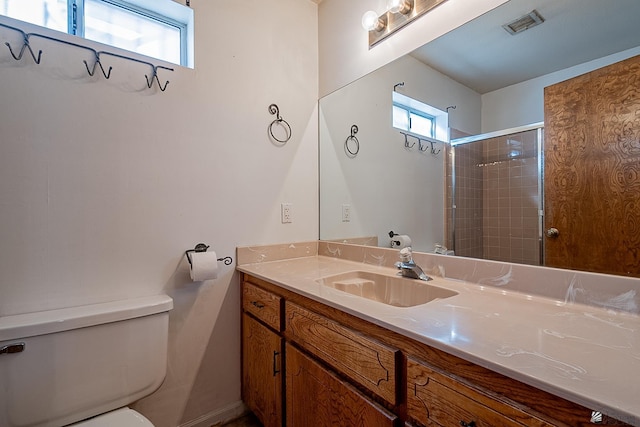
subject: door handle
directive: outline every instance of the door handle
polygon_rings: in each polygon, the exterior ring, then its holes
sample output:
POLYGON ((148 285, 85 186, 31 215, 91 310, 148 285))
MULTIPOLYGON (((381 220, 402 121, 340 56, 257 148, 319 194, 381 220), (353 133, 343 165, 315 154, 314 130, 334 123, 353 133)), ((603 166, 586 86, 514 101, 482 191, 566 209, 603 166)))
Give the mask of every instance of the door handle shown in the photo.
POLYGON ((546 232, 546 236, 550 238, 556 238, 558 237, 560 233, 558 229, 553 227, 550 227, 546 232))

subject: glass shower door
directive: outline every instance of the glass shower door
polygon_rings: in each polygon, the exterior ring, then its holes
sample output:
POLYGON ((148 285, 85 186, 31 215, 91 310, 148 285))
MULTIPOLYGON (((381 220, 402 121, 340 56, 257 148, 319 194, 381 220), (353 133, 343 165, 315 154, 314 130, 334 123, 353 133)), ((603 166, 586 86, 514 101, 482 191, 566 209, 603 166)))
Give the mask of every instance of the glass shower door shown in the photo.
POLYGON ((448 187, 451 191, 452 209, 450 244, 457 255, 462 256, 535 265, 541 265, 542 259, 541 218, 542 206, 542 165, 541 158, 543 138, 542 126, 511 130, 507 133, 496 133, 452 140, 451 171, 451 181, 448 187))

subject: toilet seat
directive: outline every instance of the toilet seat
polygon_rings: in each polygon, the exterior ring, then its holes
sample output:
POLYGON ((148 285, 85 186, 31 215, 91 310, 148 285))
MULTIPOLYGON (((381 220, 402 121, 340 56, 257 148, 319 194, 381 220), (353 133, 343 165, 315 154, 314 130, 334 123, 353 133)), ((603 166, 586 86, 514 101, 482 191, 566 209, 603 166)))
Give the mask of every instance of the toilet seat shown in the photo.
POLYGON ((89 419, 69 426, 67 427, 115 427, 154 427, 152 423, 149 420, 139 413, 127 407, 124 407, 89 419))

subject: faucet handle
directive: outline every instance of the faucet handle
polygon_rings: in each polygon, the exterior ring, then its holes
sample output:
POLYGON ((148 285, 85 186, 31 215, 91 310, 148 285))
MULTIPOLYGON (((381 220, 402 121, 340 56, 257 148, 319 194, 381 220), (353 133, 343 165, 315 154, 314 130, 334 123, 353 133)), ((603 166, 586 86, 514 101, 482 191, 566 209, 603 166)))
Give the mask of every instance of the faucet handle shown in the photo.
POLYGON ((401 249, 399 255, 400 253, 400 257, 403 262, 411 262, 412 260, 412 251, 411 247, 406 247, 402 249, 401 249))

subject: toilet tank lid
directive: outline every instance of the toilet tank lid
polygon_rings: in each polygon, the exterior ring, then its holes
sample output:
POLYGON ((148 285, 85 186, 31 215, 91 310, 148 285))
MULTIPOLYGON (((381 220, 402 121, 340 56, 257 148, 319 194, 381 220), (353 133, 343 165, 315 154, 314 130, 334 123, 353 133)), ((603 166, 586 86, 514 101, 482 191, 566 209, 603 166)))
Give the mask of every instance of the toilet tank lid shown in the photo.
POLYGON ((146 316, 169 311, 173 308, 173 299, 166 295, 156 295, 131 299, 93 304, 74 307, 0 317, 0 342, 5 341, 58 332, 146 316))

